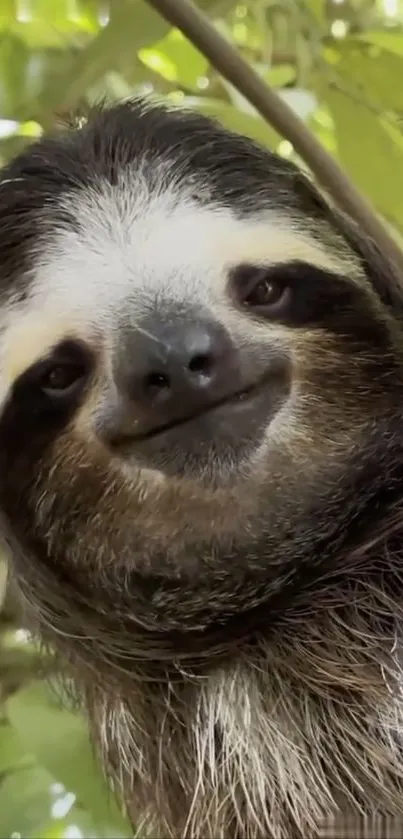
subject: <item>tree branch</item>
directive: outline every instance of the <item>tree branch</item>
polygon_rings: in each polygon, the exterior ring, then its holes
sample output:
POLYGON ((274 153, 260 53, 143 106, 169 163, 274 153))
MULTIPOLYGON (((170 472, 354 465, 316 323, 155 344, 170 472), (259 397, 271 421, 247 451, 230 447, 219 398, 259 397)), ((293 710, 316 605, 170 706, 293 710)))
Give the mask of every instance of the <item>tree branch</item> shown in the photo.
POLYGON ((342 169, 301 120, 289 107, 259 76, 228 41, 218 32, 205 15, 189 0, 147 0, 172 26, 177 27, 210 62, 220 74, 230 82, 255 108, 266 121, 293 145, 297 153, 307 164, 318 181, 337 205, 355 221, 377 245, 381 252, 392 262, 403 278, 403 253, 365 197, 361 195, 342 169))

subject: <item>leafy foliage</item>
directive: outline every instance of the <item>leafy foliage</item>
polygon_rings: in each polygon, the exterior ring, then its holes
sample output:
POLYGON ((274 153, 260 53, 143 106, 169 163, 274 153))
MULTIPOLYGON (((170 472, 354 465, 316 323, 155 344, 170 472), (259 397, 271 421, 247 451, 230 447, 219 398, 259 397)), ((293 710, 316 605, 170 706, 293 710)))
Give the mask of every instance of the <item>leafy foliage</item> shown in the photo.
MULTIPOLYGON (((272 87, 297 111, 395 231, 403 231, 403 193, 400 176, 403 171, 403 0, 198 0, 199 6, 272 87)), ((101 99, 112 101, 140 92, 163 96, 213 116, 234 130, 248 135, 281 154, 297 158, 290 143, 262 121, 251 106, 211 67, 205 57, 142 0, 0 0, 0 163, 71 111, 86 109, 101 99)), ((129 836, 131 832, 107 788, 93 757, 85 721, 66 707, 62 709, 39 675, 37 650, 18 626, 18 619, 6 601, 0 616, 0 836, 32 837, 129 836)), ((0 608, 4 597, 4 560, 0 559, 0 608)))
POLYGON ((130 830, 107 785, 95 760, 84 718, 60 701, 59 693, 49 682, 39 678, 43 668, 29 666, 33 657, 37 659, 35 646, 23 631, 3 633, 0 651, 0 683, 5 700, 0 719, 0 836, 47 837, 81 836, 92 837, 129 837, 130 830), (18 661, 19 679, 10 679, 11 672, 18 661))

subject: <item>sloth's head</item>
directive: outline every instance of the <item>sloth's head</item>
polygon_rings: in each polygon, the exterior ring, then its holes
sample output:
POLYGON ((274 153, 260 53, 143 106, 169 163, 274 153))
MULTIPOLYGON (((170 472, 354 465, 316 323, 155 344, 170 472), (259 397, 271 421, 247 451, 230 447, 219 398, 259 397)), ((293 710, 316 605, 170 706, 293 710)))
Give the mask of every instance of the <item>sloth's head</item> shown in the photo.
POLYGON ((11 545, 18 574, 49 611, 57 596, 89 621, 95 615, 130 629, 134 638, 160 638, 179 654, 209 636, 229 635, 258 620, 267 626, 303 592, 314 591, 321 579, 352 574, 354 551, 382 527, 402 497, 403 299, 392 269, 352 225, 335 212, 296 167, 197 115, 136 102, 95 113, 84 126, 34 144, 3 171, 0 183, 0 354, 0 502, 3 534, 11 545))

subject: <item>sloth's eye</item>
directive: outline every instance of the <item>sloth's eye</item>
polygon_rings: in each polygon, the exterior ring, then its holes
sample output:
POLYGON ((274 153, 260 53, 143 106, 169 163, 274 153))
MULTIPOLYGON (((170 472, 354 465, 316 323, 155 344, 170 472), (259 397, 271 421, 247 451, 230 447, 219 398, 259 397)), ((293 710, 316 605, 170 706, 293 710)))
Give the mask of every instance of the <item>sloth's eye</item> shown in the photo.
POLYGON ((83 382, 86 372, 82 365, 75 362, 67 362, 57 363, 51 366, 40 375, 37 382, 42 392, 53 398, 62 397, 67 397, 74 394, 83 382))
POLYGON ((88 348, 77 341, 65 340, 51 352, 51 354, 30 368, 20 385, 41 394, 53 403, 65 404, 66 400, 70 400, 80 393, 87 380, 93 366, 93 360, 88 348))
POLYGON ((278 281, 273 281, 267 277, 257 282, 244 299, 244 304, 256 308, 262 308, 269 309, 273 307, 278 308, 288 302, 290 295, 290 288, 278 281))
POLYGON ((281 276, 280 272, 258 267, 240 266, 234 273, 232 279, 232 287, 240 304, 265 316, 278 316, 284 313, 292 298, 292 289, 287 282, 287 276, 281 276))

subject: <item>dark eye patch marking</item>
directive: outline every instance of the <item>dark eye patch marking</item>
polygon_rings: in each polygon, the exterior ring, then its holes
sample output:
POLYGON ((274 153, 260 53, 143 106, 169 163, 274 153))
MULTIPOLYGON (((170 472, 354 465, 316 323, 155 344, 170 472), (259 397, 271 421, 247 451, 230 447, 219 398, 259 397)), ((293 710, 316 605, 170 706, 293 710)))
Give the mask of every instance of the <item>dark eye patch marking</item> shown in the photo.
POLYGON ((253 282, 254 273, 260 283, 264 276, 268 283, 289 289, 292 293, 286 308, 273 315, 269 312, 269 318, 294 326, 323 325, 337 314, 338 319, 347 311, 351 310, 363 295, 359 287, 346 278, 329 271, 307 263, 295 261, 265 268, 263 266, 241 265, 231 271, 229 280, 232 288, 250 286, 253 282))
POLYGON ((95 360, 93 354, 86 345, 74 339, 66 339, 60 343, 43 358, 35 362, 15 380, 0 418, 0 446, 7 450, 9 463, 11 452, 18 460, 27 449, 32 453, 33 448, 48 446, 56 436, 68 423, 81 403, 87 388, 89 378, 94 368, 95 360), (82 371, 82 380, 80 386, 66 398, 50 399, 42 385, 51 369, 58 365, 73 364, 82 371))
MULTIPOLYGON (((250 282, 254 271, 261 280, 263 271, 268 282, 290 290, 286 305, 276 310, 267 310, 267 318, 263 308, 261 314, 262 319, 292 327, 322 328, 337 335, 349 336, 353 335, 357 340, 383 344, 386 336, 386 326, 379 317, 379 309, 375 309, 375 302, 367 290, 347 277, 305 262, 293 261, 267 267, 248 265, 239 265, 230 272, 229 282, 230 289, 250 282)), ((258 310, 255 315, 260 316, 258 310)))

